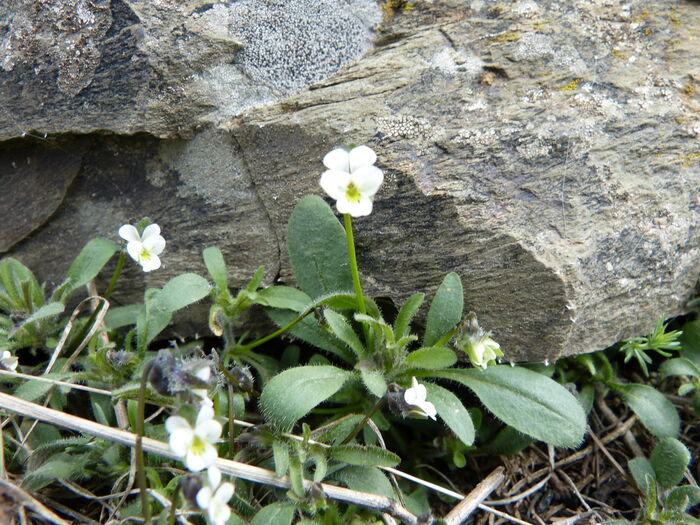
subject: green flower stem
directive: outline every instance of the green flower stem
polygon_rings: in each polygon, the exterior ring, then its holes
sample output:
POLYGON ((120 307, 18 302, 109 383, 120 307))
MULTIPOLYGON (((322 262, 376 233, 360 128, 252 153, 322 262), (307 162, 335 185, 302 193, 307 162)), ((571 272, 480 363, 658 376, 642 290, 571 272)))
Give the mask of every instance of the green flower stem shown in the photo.
POLYGON ((136 434, 135 449, 134 449, 136 460, 137 479, 140 492, 141 508, 144 519, 143 523, 147 525, 151 520, 150 509, 148 498, 142 442, 144 432, 145 404, 145 395, 146 385, 153 363, 151 360, 145 367, 140 381, 137 412, 136 419, 136 434))
POLYGON ((274 332, 262 338, 245 345, 239 347, 239 353, 244 353, 256 347, 261 345, 274 338, 282 334, 293 327, 309 314, 313 310, 310 310, 302 313, 285 325, 274 332))
POLYGON ((341 446, 347 444, 354 439, 357 435, 362 429, 370 418, 375 414, 384 403, 387 395, 383 395, 377 402, 373 407, 365 416, 355 427, 351 433, 342 441, 341 446))
POLYGON ((108 285, 108 287, 103 296, 105 299, 109 299, 116 286, 119 277, 123 268, 125 261, 127 253, 122 250, 117 261, 116 267, 108 285))
POLYGON ((175 525, 176 521, 176 510, 179 504, 179 500, 180 484, 178 483, 175 488, 172 498, 170 508, 168 519, 168 525, 175 525))
MULTIPOLYGON (((357 260, 353 233, 351 215, 346 213, 344 216, 344 221, 351 272, 359 310, 361 314, 366 314, 367 310, 361 285, 357 260)), ((369 351, 371 348, 371 334, 370 329, 367 325, 363 323, 363 330, 366 346, 369 351)))
POLYGON ((365 314, 367 311, 361 286, 355 248, 351 217, 350 214, 344 214, 344 222, 350 263, 352 274, 353 283, 356 294, 360 313, 365 314))

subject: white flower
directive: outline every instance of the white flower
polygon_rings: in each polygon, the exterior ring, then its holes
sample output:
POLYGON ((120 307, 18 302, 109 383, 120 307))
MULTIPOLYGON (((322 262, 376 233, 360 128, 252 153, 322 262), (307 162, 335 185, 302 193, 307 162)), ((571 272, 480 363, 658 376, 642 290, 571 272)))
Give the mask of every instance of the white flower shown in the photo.
POLYGON ((412 377, 412 387, 408 389, 404 392, 404 399, 407 404, 411 406, 411 414, 419 416, 428 417, 434 420, 437 413, 435 406, 430 402, 426 400, 427 396, 427 391, 424 385, 419 384, 416 378, 412 377))
POLYGON ((489 364, 495 363, 498 357, 503 356, 503 353, 500 349, 500 345, 491 338, 488 334, 485 334, 476 341, 476 342, 466 345, 466 352, 472 365, 481 367, 482 369, 486 369, 489 364))
POLYGON ((0 364, 4 369, 15 371, 18 365, 18 361, 17 357, 13 356, 8 350, 5 350, 0 357, 0 364))
POLYGON ((148 272, 157 269, 161 266, 161 262, 158 256, 165 248, 165 240, 160 234, 160 227, 156 224, 151 224, 144 229, 142 235, 139 235, 138 230, 132 225, 127 224, 120 227, 119 232, 120 237, 127 241, 127 251, 132 258, 142 266, 144 272, 148 272))
POLYGON ((231 510, 227 504, 234 492, 234 486, 228 482, 221 484, 221 471, 213 464, 207 471, 209 486, 206 486, 199 490, 196 496, 196 501, 200 508, 207 511, 209 519, 214 525, 223 525, 227 522, 231 515, 231 510))
MULTIPOLYGON (((200 364, 199 368, 194 372, 194 376, 206 383, 209 383, 211 376, 211 368, 209 364, 205 362, 200 364)), ((193 388, 191 391, 194 396, 199 400, 202 405, 206 405, 213 406, 213 401, 208 396, 208 388, 193 388)))
POLYGON ((169 442, 169 447, 175 454, 184 459, 186 467, 191 471, 197 472, 214 464, 218 456, 217 451, 213 444, 219 439, 222 431, 222 425, 214 419, 214 410, 210 405, 204 404, 199 410, 194 429, 186 419, 180 416, 172 416, 167 419, 165 425, 166 429, 170 435, 169 442))
POLYGON ((379 188, 383 181, 383 172, 373 165, 376 160, 376 154, 368 147, 363 145, 354 148, 349 151, 339 148, 332 151, 325 155, 323 163, 329 169, 323 173, 319 184, 329 196, 337 201, 336 206, 339 213, 347 213, 354 217, 366 216, 372 212, 372 198, 379 188))

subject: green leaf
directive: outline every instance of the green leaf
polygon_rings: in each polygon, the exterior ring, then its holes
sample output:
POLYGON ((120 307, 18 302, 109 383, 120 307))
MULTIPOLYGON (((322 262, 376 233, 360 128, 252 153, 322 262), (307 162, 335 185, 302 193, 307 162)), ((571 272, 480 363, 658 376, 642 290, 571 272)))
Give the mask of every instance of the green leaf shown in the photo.
POLYGON ((289 431, 297 420, 305 415, 316 406, 337 392, 351 376, 350 372, 331 366, 303 366, 286 370, 271 379, 264 388, 260 398, 261 408, 267 419, 282 431, 289 431))
POLYGON ((470 388, 493 414, 507 424, 524 433, 537 439, 556 446, 567 447, 576 447, 582 442, 586 428, 586 419, 581 405, 565 388, 551 379, 526 369, 504 365, 496 365, 483 370, 478 369, 455 369, 426 372, 422 375, 454 380, 470 388))
POLYGON ((694 320, 683 325, 682 330, 683 332, 679 339, 681 343, 681 355, 695 363, 700 368, 700 320, 694 320))
POLYGON ((33 312, 36 308, 44 303, 43 291, 32 272, 20 262, 13 258, 6 258, 0 262, 0 309, 4 310, 8 313, 14 310, 29 312, 33 312))
POLYGON ((105 324, 108 329, 113 330, 123 327, 136 324, 138 316, 141 312, 143 308, 143 304, 132 304, 132 305, 110 308, 105 316, 105 324))
POLYGON ((322 429, 319 429, 320 432, 315 439, 324 443, 331 442, 336 444, 342 442, 364 418, 364 415, 360 414, 351 414, 325 425, 322 429))
POLYGON ((330 309, 325 309, 323 313, 325 319, 331 331, 335 336, 346 344, 351 349, 358 359, 362 359, 366 353, 363 345, 359 338, 347 321, 345 317, 330 309))
POLYGON ((174 312, 202 299, 207 296, 210 290, 210 286, 206 279, 196 274, 190 273, 185 273, 170 280, 162 289, 157 299, 159 308, 167 312, 174 312))
POLYGON ((305 310, 312 301, 310 297, 302 291, 295 288, 284 286, 275 286, 263 289, 258 292, 258 302, 263 305, 274 308, 292 310, 296 312, 301 312, 305 310))
POLYGON ((406 357, 405 364, 408 368, 427 369, 432 369, 449 368, 457 362, 457 357, 451 349, 444 347, 430 347, 417 349, 406 357))
MULTIPOLYGON (((34 402, 38 400, 50 391, 54 385, 49 382, 28 380, 18 386, 13 395, 19 398, 27 401, 34 402)), ((50 373, 42 376, 43 378, 59 380, 65 380, 67 374, 50 373)))
POLYGON ((290 216, 287 233, 287 245, 294 276, 299 287, 313 298, 329 293, 353 290, 353 286, 344 228, 339 223, 330 207, 319 196, 307 196, 300 200, 290 216))
POLYGON ((60 302, 51 302, 41 307, 37 310, 28 318, 22 323, 24 325, 49 317, 59 314, 63 312, 65 308, 64 304, 60 302))
POLYGON ((636 457, 628 462, 628 468, 634 480, 641 491, 646 493, 648 486, 648 480, 656 478, 653 467, 647 459, 643 457, 636 457))
POLYGON ((428 347, 433 346, 461 321, 463 310, 463 290, 461 280, 458 274, 453 272, 448 274, 444 279, 439 287, 431 304, 427 318, 423 346, 428 347))
POLYGON ((103 238, 96 238, 89 241, 81 251, 68 270, 67 275, 70 283, 64 292, 62 299, 64 300, 77 289, 96 277, 104 266, 110 259, 118 249, 118 246, 111 241, 103 238))
POLYGON ((457 396, 450 391, 437 385, 425 382, 424 385, 427 391, 427 401, 432 402, 436 409, 438 414, 447 425, 465 445, 470 446, 474 442, 475 430, 470 415, 457 396))
POLYGON ((410 324, 413 318, 424 301, 425 295, 424 293, 416 293, 409 297, 403 305, 397 315, 394 326, 395 326, 395 337, 399 339, 410 334, 410 324))
POLYGON ((662 377, 674 376, 679 375, 683 375, 700 378, 700 368, 693 362, 686 358, 676 358, 667 360, 662 363, 659 369, 662 377))
MULTIPOLYGON (((344 343, 325 330, 321 328, 316 320, 313 316, 309 315, 296 324, 288 333, 314 346, 332 353, 349 363, 354 363, 356 359, 344 343)), ((281 327, 293 320, 298 315, 290 310, 266 309, 266 312, 273 322, 281 327)))
POLYGON ((291 525, 295 512, 295 506, 288 502, 276 502, 262 508, 253 518, 250 523, 250 525, 291 525))
POLYGON ((690 461, 691 457, 690 453, 686 446, 678 440, 674 438, 663 438, 658 443, 653 450, 651 455, 649 461, 654 470, 655 475, 659 488, 664 491, 680 483, 683 478, 686 468, 690 461))
POLYGON ((350 489, 382 496, 390 498, 395 498, 395 494, 391 484, 383 472, 376 467, 351 466, 342 469, 334 474, 335 478, 350 489))
POLYGON ((360 368, 361 377, 364 384, 371 393, 377 397, 381 398, 387 392, 387 383, 383 376, 379 371, 360 368))
POLYGON ((203 259, 208 271, 214 282, 221 291, 228 290, 228 278, 226 265, 221 250, 217 247, 209 247, 203 250, 203 259))
POLYGON ((399 464, 401 460, 399 456, 385 449, 379 447, 352 444, 348 445, 340 445, 331 449, 330 454, 333 459, 352 465, 365 466, 374 466, 393 467, 399 464))
POLYGON ((623 384, 608 383, 609 387, 619 393, 624 400, 637 415, 644 426, 652 433, 658 437, 676 437, 679 431, 680 421, 677 411, 671 402, 661 393, 652 387, 640 384, 623 384))
POLYGON ((277 477, 283 477, 287 473, 289 466, 289 449, 286 443, 275 439, 272 444, 272 448, 275 467, 275 473, 277 477))
POLYGON ((696 505, 700 504, 700 488, 689 485, 677 487, 670 490, 666 496, 665 507, 670 510, 677 512, 684 512, 696 505))

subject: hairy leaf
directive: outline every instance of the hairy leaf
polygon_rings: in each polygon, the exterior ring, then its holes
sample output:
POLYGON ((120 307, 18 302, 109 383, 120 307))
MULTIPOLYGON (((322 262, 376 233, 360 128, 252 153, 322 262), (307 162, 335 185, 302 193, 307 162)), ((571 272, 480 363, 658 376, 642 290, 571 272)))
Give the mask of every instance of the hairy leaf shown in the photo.
POLYGON ((70 283, 64 291, 63 300, 77 289, 96 277, 104 266, 114 254, 118 250, 118 246, 111 241, 103 238, 94 238, 87 243, 73 262, 70 267, 67 273, 70 283))
POLYGON ((619 393, 636 414, 647 429, 658 437, 676 437, 679 431, 680 423, 679 415, 671 402, 661 393, 652 387, 640 384, 621 384, 609 383, 609 387, 619 393))
POLYGON ((332 292, 352 290, 353 286, 346 241, 345 232, 329 206, 319 196, 307 196, 300 200, 290 216, 287 233, 287 245, 293 272, 299 287, 313 298, 332 292))
POLYGON ((215 284, 223 291, 228 289, 228 278, 226 265, 221 250, 217 247, 209 247, 203 250, 203 256, 204 262, 211 277, 215 284))
POLYGON ((331 457, 336 460, 352 465, 365 466, 376 466, 393 467, 399 464, 401 460, 399 456, 385 449, 379 447, 352 444, 348 445, 340 445, 331 449, 331 457))
POLYGON ((691 456, 687 447, 677 439, 673 438, 663 438, 657 444, 653 450, 651 455, 649 461, 654 470, 655 475, 658 485, 661 490, 666 490, 680 483, 685 473, 686 468, 690 461, 691 456))
POLYGON ((331 366, 303 366, 286 370, 272 378, 264 388, 260 398, 260 404, 263 412, 268 420, 283 431, 289 431, 297 420, 305 415, 316 406, 337 392, 351 376, 350 372, 331 366))
POLYGON ((450 391, 437 385, 425 382, 424 385, 427 391, 427 400, 434 404, 438 414, 447 425, 465 445, 470 446, 474 442, 475 430, 470 415, 457 396, 450 391))
POLYGON ((436 292, 430 307, 427 318, 423 346, 428 347, 433 346, 461 321, 463 310, 463 289, 460 277, 454 272, 448 274, 444 279, 436 292))
POLYGON ((550 444, 563 447, 576 447, 582 442, 586 427, 586 419, 581 405, 566 389, 551 379, 532 371, 523 368, 498 365, 483 370, 477 369, 454 369, 424 372, 423 375, 454 380, 470 388, 496 417, 523 433, 550 444))
POLYGON ((457 362, 457 357, 451 349, 444 347, 428 347, 418 349, 410 353, 406 358, 405 364, 408 368, 429 369, 449 368, 457 362))

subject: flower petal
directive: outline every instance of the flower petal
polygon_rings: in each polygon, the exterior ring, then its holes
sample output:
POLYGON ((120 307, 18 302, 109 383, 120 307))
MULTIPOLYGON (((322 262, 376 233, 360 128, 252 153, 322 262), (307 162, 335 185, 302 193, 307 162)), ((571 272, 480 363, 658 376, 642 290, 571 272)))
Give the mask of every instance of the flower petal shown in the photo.
POLYGON ((229 519, 231 515, 231 510, 228 505, 224 504, 211 504, 208 513, 210 519, 214 525, 225 525, 229 519))
POLYGON ((202 407, 199 411, 197 417, 195 426, 198 426, 205 421, 213 419, 215 414, 212 407, 202 407))
POLYGON ((167 418, 165 423, 165 427, 168 433, 171 433, 177 430, 186 429, 192 432, 192 429, 189 423, 186 419, 181 416, 174 415, 167 418))
POLYGON ((165 239, 159 235, 153 235, 143 239, 143 245, 151 254, 158 255, 164 250, 166 243, 165 239))
POLYGON ((384 176, 382 170, 374 166, 365 166, 353 172, 351 178, 352 182, 357 188, 361 194, 370 197, 376 193, 384 180, 384 176))
POLYGON ((158 269, 161 265, 161 261, 159 257, 154 254, 150 254, 150 257, 146 259, 142 259, 139 261, 141 265, 144 272, 149 272, 158 269))
POLYGON ((342 148, 336 148, 324 156, 323 163, 329 170, 334 170, 347 172, 350 171, 350 161, 348 152, 342 148))
MULTIPOLYGON (((197 425, 194 433, 204 440, 210 443, 213 443, 217 441, 221 435, 222 431, 222 424, 215 420, 207 420, 197 425)), ((213 408, 208 404, 203 404, 201 408, 213 408)))
POLYGON ((364 145, 353 148, 349 153, 350 172, 353 172, 358 169, 365 166, 370 166, 375 163, 377 158, 375 153, 372 149, 365 145, 364 145))
POLYGON ((213 465, 208 468, 207 473, 208 480, 211 488, 214 490, 220 485, 222 476, 220 469, 215 465, 213 465))
POLYGON ((213 445, 206 443, 201 452, 202 453, 194 453, 191 447, 188 451, 185 461, 187 468, 191 471, 198 472, 214 464, 218 458, 218 454, 216 449, 213 445))
POLYGON ((140 257, 143 250, 143 246, 141 242, 137 240, 138 241, 132 241, 128 242, 126 248, 128 253, 133 260, 140 262, 140 257))
POLYGON ((149 238, 153 236, 159 236, 161 231, 160 227, 154 223, 147 226, 143 231, 141 236, 141 240, 144 241, 149 238))
POLYGON ((129 242, 134 241, 140 242, 141 238, 138 233, 138 230, 134 226, 129 224, 125 224, 119 228, 118 233, 120 237, 129 242))
POLYGON ((209 506, 212 499, 213 493, 211 487, 202 487, 198 492, 195 499, 198 505, 201 509, 207 509, 209 506))
POLYGON ((179 457, 186 457, 189 453, 190 447, 194 438, 194 434, 191 429, 179 429, 170 433, 169 444, 170 449, 179 457))
POLYGON ((350 182, 351 178, 350 174, 344 171, 332 170, 328 170, 321 175, 320 184, 323 190, 332 198, 336 200, 340 199, 345 193, 350 182))
POLYGON ((214 498, 222 503, 226 504, 230 500, 234 493, 234 488, 233 484, 226 482, 221 485, 217 490, 214 496, 214 498))

